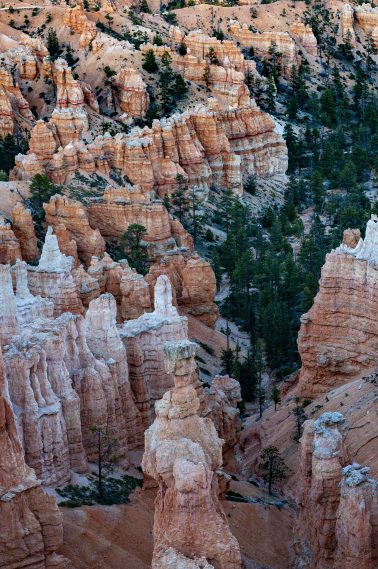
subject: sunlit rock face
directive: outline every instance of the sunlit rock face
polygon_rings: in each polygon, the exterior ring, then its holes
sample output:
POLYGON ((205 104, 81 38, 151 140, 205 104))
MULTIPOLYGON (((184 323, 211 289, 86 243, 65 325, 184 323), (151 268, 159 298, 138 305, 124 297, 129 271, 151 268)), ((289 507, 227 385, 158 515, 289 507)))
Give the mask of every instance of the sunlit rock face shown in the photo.
POLYGON ((322 269, 319 291, 310 310, 301 317, 301 328, 299 333, 298 342, 302 363, 299 383, 302 395, 311 398, 349 381, 360 377, 373 371, 378 366, 377 351, 378 332, 377 321, 378 270, 378 220, 374 215, 367 225, 365 239, 362 240, 357 232, 348 230, 344 233, 344 241, 339 247, 327 255, 325 264, 322 269))
POLYGON ((156 419, 150 428, 145 432, 145 451, 142 464, 144 473, 158 482, 159 488, 155 504, 153 569, 162 569, 166 567, 168 560, 180 561, 183 567, 210 567, 215 566, 221 569, 234 569, 242 567, 238 543, 231 533, 218 500, 218 482, 215 470, 222 465, 222 443, 217 434, 211 419, 199 417, 200 402, 193 387, 191 373, 195 351, 195 345, 187 341, 167 342, 164 349, 166 370, 174 376, 174 388, 164 394, 162 399, 156 403, 156 419))

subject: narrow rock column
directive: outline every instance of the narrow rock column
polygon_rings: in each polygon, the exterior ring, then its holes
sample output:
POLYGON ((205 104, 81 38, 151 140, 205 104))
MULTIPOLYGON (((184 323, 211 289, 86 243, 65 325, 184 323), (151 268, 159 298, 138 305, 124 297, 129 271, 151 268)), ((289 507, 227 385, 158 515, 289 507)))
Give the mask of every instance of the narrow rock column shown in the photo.
POLYGON ((16 313, 16 302, 12 284, 11 274, 9 265, 0 265, 0 319, 1 323, 0 330, 0 345, 4 345, 8 342, 12 335, 17 334, 19 330, 16 313))
POLYGON ((335 569, 374 569, 378 562, 378 553, 376 545, 378 530, 378 481, 369 477, 369 468, 355 463, 344 468, 342 472, 343 476, 340 486, 340 502, 337 514, 336 532, 337 546, 337 551, 335 559, 335 569))
POLYGON ((202 567, 222 569, 241 569, 241 558, 238 543, 232 535, 218 499, 218 483, 216 471, 222 464, 222 441, 218 436, 211 419, 198 416, 200 403, 192 383, 191 372, 194 366, 195 344, 187 341, 165 343, 165 359, 167 372, 173 374, 174 388, 166 393, 156 404, 156 419, 145 434, 145 451, 142 463, 143 472, 158 481, 159 487, 155 504, 153 569, 165 569, 170 566, 191 569, 202 567))

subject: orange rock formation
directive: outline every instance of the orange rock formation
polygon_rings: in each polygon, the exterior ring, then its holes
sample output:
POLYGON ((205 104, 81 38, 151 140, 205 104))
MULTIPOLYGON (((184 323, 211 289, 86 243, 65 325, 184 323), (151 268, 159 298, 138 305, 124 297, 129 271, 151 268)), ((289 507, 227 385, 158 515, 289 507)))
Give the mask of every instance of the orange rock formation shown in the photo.
POLYGON ((174 388, 166 393, 156 405, 156 418, 153 424, 145 433, 145 451, 142 463, 143 472, 157 481, 159 488, 155 504, 153 569, 162 569, 170 566, 187 568, 212 567, 216 566, 220 569, 238 569, 242 566, 238 543, 231 533, 218 500, 218 483, 216 471, 222 464, 222 443, 211 420, 199 416, 198 411, 200 404, 192 383, 192 370, 194 365, 195 345, 187 341, 169 342, 165 344, 165 359, 167 372, 174 375, 174 388))
POLYGON ((299 381, 301 394, 310 398, 330 390, 343 383, 370 373, 377 367, 376 342, 377 335, 375 311, 377 288, 376 246, 378 231, 378 220, 374 215, 367 225, 365 240, 360 239, 356 244, 356 235, 347 230, 344 243, 327 255, 320 279, 320 289, 309 312, 301 317, 301 327, 298 339, 298 343, 302 361, 302 367, 299 381))

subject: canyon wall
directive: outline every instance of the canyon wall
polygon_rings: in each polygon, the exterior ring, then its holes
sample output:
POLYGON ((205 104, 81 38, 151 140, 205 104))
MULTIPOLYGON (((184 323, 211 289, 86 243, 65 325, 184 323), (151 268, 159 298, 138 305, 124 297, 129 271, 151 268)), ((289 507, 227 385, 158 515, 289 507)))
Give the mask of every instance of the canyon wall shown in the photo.
POLYGON ((378 220, 375 215, 367 224, 365 239, 359 239, 359 233, 346 230, 343 243, 336 249, 327 255, 325 264, 322 269, 319 291, 310 310, 301 317, 301 326, 298 339, 298 344, 302 362, 302 367, 299 380, 300 391, 303 396, 311 398, 328 391, 343 383, 370 374, 378 366, 377 351, 378 329, 376 323, 377 290, 378 276, 377 266, 378 220))
POLYGON ((62 520, 54 498, 44 493, 40 487, 40 482, 36 477, 34 471, 26 465, 23 450, 17 432, 13 411, 9 399, 7 380, 4 375, 2 355, 0 349, 0 517, 1 521, 0 544, 0 567, 7 569, 71 569, 71 564, 64 558, 56 554, 57 549, 61 546, 63 539, 62 520))
POLYGON ((98 136, 92 143, 86 145, 80 141, 74 141, 58 151, 51 126, 38 123, 32 131, 30 142, 30 154, 17 156, 12 178, 29 180, 35 173, 46 171, 54 183, 65 183, 70 175, 79 169, 109 173, 112 168, 117 168, 135 185, 139 185, 143 192, 147 193, 155 189, 161 198, 177 189, 177 175, 181 175, 190 185, 199 188, 206 197, 210 184, 231 189, 240 195, 242 180, 252 174, 267 179, 276 176, 284 179, 287 166, 287 149, 282 137, 276 133, 274 121, 252 101, 244 106, 230 110, 222 110, 215 101, 207 107, 200 105, 193 110, 154 122, 151 128, 134 128, 130 134, 123 134, 98 136), (43 145, 38 142, 42 129, 43 145), (49 139, 49 148, 41 151, 49 139))

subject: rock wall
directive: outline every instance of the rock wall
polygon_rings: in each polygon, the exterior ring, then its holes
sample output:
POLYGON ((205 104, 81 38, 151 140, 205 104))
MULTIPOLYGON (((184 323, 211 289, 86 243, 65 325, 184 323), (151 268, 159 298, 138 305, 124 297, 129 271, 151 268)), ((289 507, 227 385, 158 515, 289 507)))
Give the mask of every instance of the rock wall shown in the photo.
POLYGON ((13 264, 17 259, 21 259, 21 250, 19 242, 15 235, 10 223, 3 218, 0 217, 0 263, 5 264, 13 264))
POLYGON ((376 324, 376 316, 378 272, 377 267, 378 219, 374 215, 367 225, 365 239, 356 239, 356 235, 349 230, 344 233, 344 242, 336 249, 327 255, 325 264, 322 269, 319 291, 309 312, 302 316, 298 342, 302 365, 299 381, 300 391, 303 396, 311 398, 334 388, 343 383, 370 373, 377 367, 378 363, 376 350, 378 331, 376 324))
POLYGON ((159 488, 155 504, 153 569, 166 569, 168 562, 177 567, 179 563, 184 567, 217 567, 221 569, 234 569, 242 567, 238 543, 231 533, 218 499, 218 484, 216 471, 222 464, 222 444, 210 419, 201 418, 198 413, 200 404, 188 373, 191 368, 195 352, 193 344, 186 342, 178 342, 165 344, 166 371, 174 375, 174 388, 166 393, 156 405, 156 418, 153 424, 145 433, 145 451, 142 463, 144 473, 158 482, 159 488))
POLYGON ((107 425, 111 435, 120 443, 125 438, 128 448, 134 448, 142 445, 143 437, 142 422, 137 403, 134 398, 130 385, 126 350, 116 325, 116 317, 117 311, 115 298, 108 293, 102 295, 97 299, 91 301, 85 317, 85 334, 88 346, 95 357, 103 361, 108 367, 110 371, 110 381, 104 388, 112 393, 110 399, 113 409, 108 406, 107 419, 107 425))
POLYGON ((0 350, 0 519, 2 520, 0 536, 0 567, 7 569, 70 569, 72 565, 64 558, 56 554, 56 550, 61 546, 63 539, 63 533, 61 517, 54 498, 45 494, 42 490, 33 470, 26 465, 22 447, 18 436, 13 413, 8 394, 8 382, 4 375, 2 355, 0 350))
POLYGON ((130 381, 136 403, 142 415, 143 425, 145 429, 153 422, 155 416, 154 411, 155 402, 160 399, 167 390, 173 386, 172 376, 166 372, 164 362, 164 345, 166 341, 176 341, 188 339, 187 318, 179 316, 177 310, 172 304, 172 292, 171 285, 167 276, 163 275, 158 277, 155 287, 154 302, 154 312, 146 313, 135 320, 131 320, 123 324, 120 330, 121 336, 126 346, 130 381))
POLYGON ((121 238, 131 224, 139 223, 146 228, 146 233, 143 238, 146 244, 150 258, 155 259, 162 255, 167 251, 176 247, 176 243, 172 235, 171 220, 167 211, 160 200, 151 200, 136 187, 112 188, 108 186, 101 201, 97 201, 87 206, 88 215, 91 226, 97 229, 105 239, 121 238))
POLYGON ((179 250, 172 252, 164 257, 158 262, 152 265, 148 273, 145 278, 150 286, 151 298, 153 295, 153 288, 159 276, 163 274, 168 276, 173 288, 173 294, 174 304, 178 305, 183 311, 193 315, 210 327, 214 327, 215 323, 218 318, 218 310, 214 302, 216 291, 216 282, 214 273, 210 264, 199 256, 197 253, 189 254, 179 250))
MULTIPOLYGON (((37 148, 37 137, 33 128, 30 144, 30 154, 17 156, 12 176, 16 179, 29 179, 38 171, 46 171, 55 183, 64 183, 71 174, 81 168, 88 172, 98 171, 108 174, 112 168, 117 168, 135 185, 139 185, 143 192, 148 193, 155 189, 161 197, 177 189, 177 174, 181 175, 190 185, 199 188, 205 197, 211 184, 232 190, 240 195, 242 190, 242 179, 253 173, 259 177, 268 179, 275 176, 284 178, 287 167, 287 149, 282 137, 276 133, 274 121, 251 101, 241 107, 225 111, 214 101, 210 101, 209 106, 198 106, 192 111, 174 115, 167 119, 155 120, 151 128, 135 129, 129 134, 117 134, 114 138, 107 134, 98 137, 91 143, 73 142, 47 159, 46 150, 51 153, 54 143, 54 131, 49 135, 46 149, 38 155, 37 148)), ((38 132, 51 128, 37 124, 38 132)))
POLYGON ((148 109, 149 103, 149 96, 147 92, 147 87, 138 71, 130 67, 123 67, 118 74, 114 84, 118 90, 119 104, 121 111, 129 117, 143 117, 148 109))
POLYGON ((300 67, 301 61, 296 44, 287 32, 275 31, 267 31, 260 33, 255 33, 250 31, 247 24, 240 25, 239 21, 231 20, 229 24, 230 32, 231 36, 244 47, 252 48, 255 56, 262 58, 270 57, 269 50, 274 43, 277 49, 281 55, 280 60, 282 73, 285 78, 291 78, 292 66, 300 67))
POLYGON ((12 217, 13 221, 12 226, 15 235, 19 242, 22 259, 27 262, 34 262, 38 257, 39 252, 32 215, 29 209, 26 209, 22 203, 18 202, 12 210, 12 217))
POLYGON ((52 228, 49 226, 46 236, 38 266, 28 266, 29 281, 29 285, 31 293, 36 296, 41 296, 52 301, 54 305, 54 316, 58 316, 65 312, 70 312, 74 314, 80 314, 84 311, 78 287, 73 270, 74 259, 71 257, 67 257, 60 251, 57 238, 52 232, 52 228))
MULTIPOLYGON (((92 229, 88 219, 88 215, 83 206, 79 202, 63 196, 56 195, 52 197, 48 203, 44 204, 46 222, 55 230, 59 226, 63 225, 68 233, 67 237, 69 240, 73 239, 76 244, 77 253, 79 257, 85 264, 89 265, 91 261, 92 256, 101 257, 105 252, 105 242, 98 229, 92 229)), ((63 253, 69 253, 62 248, 60 242, 59 245, 63 253)))
POLYGON ((341 413, 328 411, 315 421, 306 421, 301 440, 299 492, 299 513, 294 535, 293 551, 294 555, 293 567, 297 569, 336 569, 358 567, 365 569, 373 569, 378 559, 377 543, 378 501, 378 483, 368 477, 369 468, 364 468, 355 463, 345 467, 348 462, 344 444, 347 428, 346 420, 341 413))

